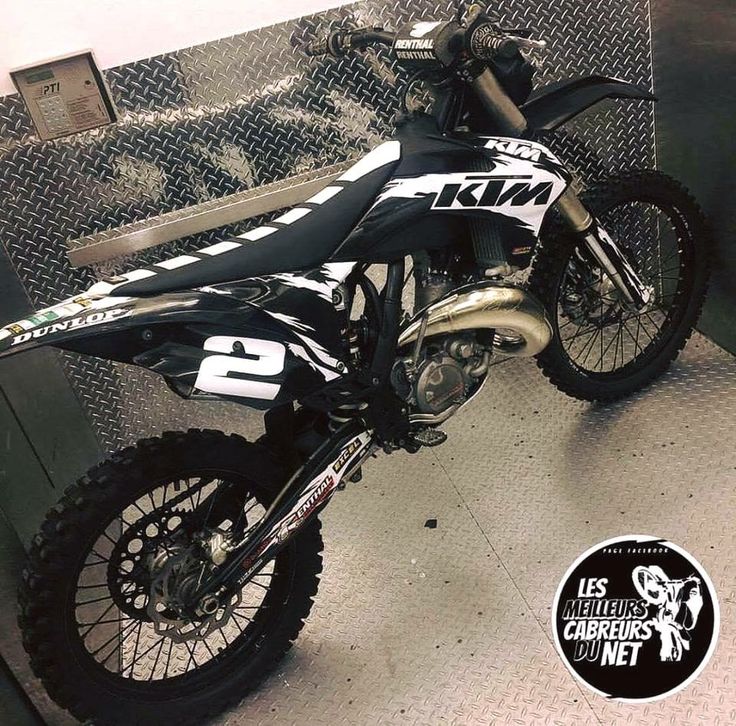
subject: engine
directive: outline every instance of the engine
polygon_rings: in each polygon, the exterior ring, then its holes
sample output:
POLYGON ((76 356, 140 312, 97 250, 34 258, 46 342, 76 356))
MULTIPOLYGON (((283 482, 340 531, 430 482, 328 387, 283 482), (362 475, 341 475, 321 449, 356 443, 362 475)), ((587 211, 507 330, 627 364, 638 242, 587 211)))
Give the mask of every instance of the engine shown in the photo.
POLYGON ((488 370, 491 354, 491 344, 478 341, 483 332, 445 336, 431 340, 419 350, 419 355, 397 359, 392 372, 392 383, 396 391, 410 406, 415 418, 428 424, 440 422, 460 406, 478 390, 488 370))

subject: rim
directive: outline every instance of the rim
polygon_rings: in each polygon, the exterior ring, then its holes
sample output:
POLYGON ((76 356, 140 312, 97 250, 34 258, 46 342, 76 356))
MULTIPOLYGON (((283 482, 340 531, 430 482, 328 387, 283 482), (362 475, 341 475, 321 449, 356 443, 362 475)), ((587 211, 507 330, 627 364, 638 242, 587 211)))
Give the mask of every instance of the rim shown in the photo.
POLYGON ((265 514, 264 502, 238 476, 201 472, 162 482, 134 499, 98 532, 78 570, 75 586, 71 591, 71 621, 76 640, 87 661, 122 685, 167 683, 200 673, 259 636, 268 618, 271 597, 283 576, 284 560, 278 556, 253 577, 229 602, 220 603, 212 615, 191 615, 191 608, 184 611, 185 594, 210 570, 213 550, 224 537, 240 535, 255 526, 265 514))
POLYGON ((614 379, 623 377, 655 357, 669 340, 682 318, 687 303, 689 232, 685 223, 673 209, 667 209, 653 201, 623 201, 598 215, 600 222, 629 258, 635 269, 654 290, 654 301, 644 312, 634 312, 623 305, 618 292, 598 268, 585 261, 577 251, 570 258, 561 276, 558 288, 555 323, 560 344, 573 367, 591 377, 614 379))

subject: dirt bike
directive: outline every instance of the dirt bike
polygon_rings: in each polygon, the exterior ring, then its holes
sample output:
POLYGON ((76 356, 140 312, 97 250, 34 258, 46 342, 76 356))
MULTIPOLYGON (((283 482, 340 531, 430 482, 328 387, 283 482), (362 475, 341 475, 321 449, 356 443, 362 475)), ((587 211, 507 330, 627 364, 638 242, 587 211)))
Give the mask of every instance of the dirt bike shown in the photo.
POLYGON ((70 487, 48 515, 32 544, 20 592, 20 625, 33 668, 55 700, 79 719, 111 724, 197 723, 241 698, 270 672, 300 632, 317 590, 322 547, 318 514, 337 490, 360 478, 364 462, 379 450, 415 452, 445 441, 440 425, 479 394, 496 356, 536 356, 542 370, 559 389, 585 400, 612 401, 639 389, 661 374, 686 342, 702 306, 708 271, 708 232, 698 205, 678 183, 654 171, 636 171, 597 183, 580 194, 568 169, 538 138, 605 98, 655 100, 649 92, 613 78, 589 77, 530 92, 533 67, 525 51, 538 45, 527 30, 506 31, 476 6, 454 19, 411 23, 392 33, 380 28, 338 29, 306 46, 308 56, 338 56, 386 45, 395 59, 437 90, 433 112, 404 113, 394 135, 312 197, 264 226, 184 255, 96 283, 88 291, 1 329, 0 347, 3 357, 46 345, 144 367, 159 374, 178 395, 193 400, 229 399, 265 412, 265 433, 256 443, 215 431, 170 432, 119 451, 70 487), (403 311, 407 257, 413 262, 414 309, 403 311), (386 271, 379 285, 368 268, 386 271), (514 275, 532 265, 523 284, 514 275))

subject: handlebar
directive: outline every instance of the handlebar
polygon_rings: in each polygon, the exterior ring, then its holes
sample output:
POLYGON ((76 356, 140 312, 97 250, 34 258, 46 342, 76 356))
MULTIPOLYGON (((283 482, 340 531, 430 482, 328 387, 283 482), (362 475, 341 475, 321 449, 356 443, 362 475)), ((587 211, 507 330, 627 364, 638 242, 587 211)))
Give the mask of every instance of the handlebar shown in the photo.
MULTIPOLYGON (((491 22, 483 22, 466 27, 451 22, 444 24, 450 28, 458 46, 463 47, 470 58, 481 61, 490 61, 497 57, 513 58, 521 49, 543 49, 547 44, 543 41, 536 41, 522 35, 525 31, 521 30, 507 31, 500 29, 491 22)), ((335 58, 343 57, 353 50, 361 50, 373 45, 393 46, 397 37, 396 33, 386 31, 381 27, 374 27, 355 30, 336 30, 323 37, 315 38, 304 46, 304 52, 309 56, 331 56, 335 58)))
POLYGON ((523 29, 502 29, 476 6, 472 6, 464 21, 423 21, 405 25, 396 33, 386 31, 380 27, 349 30, 338 29, 321 38, 311 41, 304 49, 308 55, 342 57, 353 50, 366 48, 371 45, 390 46, 397 60, 418 69, 418 73, 433 73, 437 69, 444 69, 471 86, 484 107, 502 133, 513 136, 522 136, 527 126, 524 115, 506 91, 496 74, 505 73, 510 66, 527 63, 519 54, 521 49, 542 48, 546 44, 529 39, 530 31, 523 29))

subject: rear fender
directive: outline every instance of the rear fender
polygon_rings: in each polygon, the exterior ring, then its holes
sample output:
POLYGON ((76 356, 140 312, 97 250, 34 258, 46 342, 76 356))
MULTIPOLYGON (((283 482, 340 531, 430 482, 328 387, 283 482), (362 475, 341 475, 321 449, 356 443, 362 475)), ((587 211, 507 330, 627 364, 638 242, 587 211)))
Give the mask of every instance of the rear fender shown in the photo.
POLYGON ((109 282, 99 283, 87 292, 0 328, 0 358, 46 345, 143 367, 162 375, 173 390, 185 398, 232 399, 263 410, 315 392, 348 370, 341 358, 344 348, 341 330, 345 313, 335 308, 333 294, 355 263, 340 263, 301 273, 286 273, 150 297, 126 297, 113 295, 109 282))
MULTIPOLYGON (((129 337, 154 325, 205 322, 215 323, 234 314, 244 300, 198 291, 167 294, 151 298, 138 298, 85 294, 79 295, 47 308, 38 311, 26 318, 7 325, 0 330, 0 358, 44 346, 50 346, 94 354, 95 341, 110 340, 118 336, 129 337)), ((119 355, 109 356, 116 360, 129 361, 133 354, 125 351, 126 346, 120 345, 119 355)))

